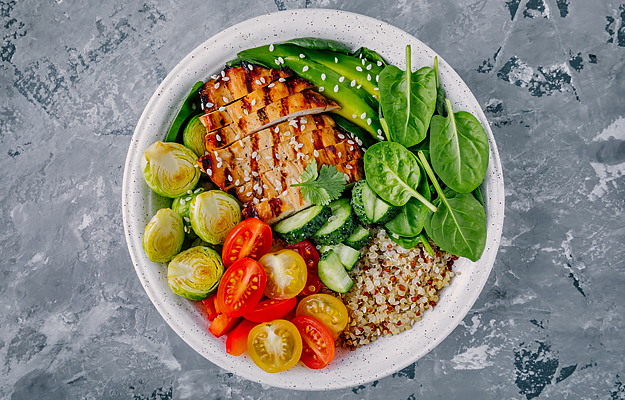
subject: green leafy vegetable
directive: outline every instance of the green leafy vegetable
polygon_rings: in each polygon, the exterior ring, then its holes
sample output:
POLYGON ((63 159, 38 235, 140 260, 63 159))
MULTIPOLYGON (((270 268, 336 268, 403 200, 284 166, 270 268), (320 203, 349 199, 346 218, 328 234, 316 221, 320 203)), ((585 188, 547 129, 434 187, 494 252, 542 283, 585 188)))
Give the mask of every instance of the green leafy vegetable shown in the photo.
MULTIPOLYGON (((418 235, 423 229, 428 210, 424 203, 413 197, 403 206, 399 214, 393 219, 385 224, 385 228, 389 231, 400 236, 409 237, 418 235)), ((431 196, 425 173, 422 170, 421 177, 418 187, 418 192, 422 194, 429 202, 431 196)))
POLYGON ((367 182, 380 198, 395 206, 402 206, 408 202, 411 197, 415 197, 433 211, 437 209, 416 190, 420 180, 420 170, 416 159, 413 154, 400 144, 386 141, 377 143, 369 148, 364 155, 364 167, 367 182))
POLYGON ((449 188, 442 190, 423 153, 419 151, 418 155, 439 196, 433 203, 438 207, 437 212, 430 212, 425 222, 425 230, 430 238, 442 249, 450 253, 467 258, 476 262, 481 256, 485 247, 487 233, 485 212, 483 207, 471 193, 457 193, 449 188))
POLYGON ((479 186, 485 177, 488 164, 489 148, 487 135, 479 121, 470 113, 463 111, 454 113, 450 101, 446 98, 448 117, 434 116, 430 127, 430 156, 433 169, 442 181, 450 188, 460 193, 469 193, 479 186))
POLYGON ((439 77, 438 62, 438 57, 435 57, 434 64, 434 71, 436 78, 436 87, 437 91, 436 96, 436 101, 435 114, 445 117, 448 115, 445 109, 445 99, 446 97, 444 89, 440 85, 439 77))
POLYGON ((406 72, 395 66, 389 65, 380 73, 379 79, 380 101, 384 117, 389 127, 390 139, 407 147, 413 146, 425 139, 430 121, 436 105, 436 77, 433 69, 429 67, 423 67, 413 74, 411 70, 411 59, 410 46, 406 46, 406 72))
POLYGON ((354 57, 363 58, 369 61, 376 62, 380 66, 384 67, 388 64, 384 58, 380 54, 373 50, 364 47, 360 47, 359 49, 355 51, 353 55, 354 57))
POLYGON ((327 205, 333 200, 339 198, 345 188, 347 181, 345 175, 337 170, 335 166, 331 165, 323 165, 318 172, 316 159, 310 162, 302 173, 302 183, 291 185, 300 187, 301 194, 305 200, 317 205, 327 205))
POLYGON ((173 142, 178 141, 180 131, 184 127, 186 122, 193 116, 202 112, 200 104, 200 97, 198 91, 202 86, 205 83, 200 81, 195 83, 189 94, 183 103, 165 139, 166 142, 173 142))
POLYGON ((306 37, 302 38, 298 38, 292 39, 282 43, 283 44, 287 44, 296 45, 305 48, 317 50, 327 50, 341 53, 345 54, 349 54, 350 49, 344 44, 340 42, 332 40, 310 37, 306 37))

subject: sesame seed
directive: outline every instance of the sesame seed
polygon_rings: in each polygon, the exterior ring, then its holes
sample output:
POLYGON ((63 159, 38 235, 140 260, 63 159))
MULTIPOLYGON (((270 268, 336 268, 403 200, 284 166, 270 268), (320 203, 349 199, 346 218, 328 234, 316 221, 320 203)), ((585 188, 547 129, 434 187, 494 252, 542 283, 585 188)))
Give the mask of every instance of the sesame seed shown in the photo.
POLYGON ((265 198, 263 198, 259 201, 266 201, 269 199, 265 198))
POLYGON ((255 150, 252 154, 252 158, 256 158, 257 154, 257 153, 255 150))
POLYGON ((214 85, 214 89, 218 89, 220 85, 220 83, 218 82, 214 85))
POLYGON ((233 180, 233 178, 230 174, 228 177, 228 181, 232 182, 233 180))
POLYGON ((263 84, 266 83, 265 78, 263 77, 261 77, 260 80, 263 84))
POLYGON ((347 181, 349 182, 350 178, 350 176, 348 174, 344 173, 344 175, 347 181))
POLYGON ((218 75, 212 75, 211 78, 216 80, 220 78, 220 76, 218 75))
POLYGON ((379 134, 377 138, 380 140, 384 140, 384 137, 380 135, 379 134))
POLYGON ((250 103, 253 107, 256 103, 256 99, 253 99, 251 103, 250 103))
POLYGON ((180 205, 184 206, 186 203, 185 199, 181 199, 180 201, 180 205))
POLYGON ((268 185, 264 184, 262 185, 263 189, 268 190, 269 189, 268 185))
POLYGON ((359 85, 358 84, 357 89, 360 89, 361 87, 361 85, 359 85))
POLYGON ((252 175, 255 177, 258 177, 259 175, 256 171, 252 171, 252 175))
POLYGON ((356 68, 357 71, 362 72, 363 71, 362 67, 358 66, 356 68))
POLYGON ((274 61, 276 65, 280 65, 280 61, 277 59, 274 60, 274 61))
POLYGON ((381 66, 384 64, 380 61, 377 61, 377 66, 381 66))
POLYGON ((375 86, 374 91, 378 91, 379 89, 380 88, 376 87, 375 86))
POLYGON ((258 198, 254 198, 253 201, 254 204, 258 204, 259 202, 258 198))
POLYGON ((270 44, 269 49, 270 52, 274 51, 274 45, 272 44, 270 44))
POLYGON ((252 192, 247 192, 246 195, 246 197, 250 197, 252 194, 252 192))
POLYGON ((270 88, 274 87, 275 85, 275 83, 271 83, 267 86, 270 88))
POLYGON ((320 86, 318 90, 320 91, 318 92, 323 92, 325 90, 323 86, 322 86, 321 87, 320 86))
POLYGON ((298 56, 301 58, 305 58, 305 56, 303 53, 298 56))
POLYGON ((305 117, 301 117, 300 119, 300 123, 303 124, 307 123, 307 119, 305 117))
POLYGON ((376 82, 379 82, 379 75, 376 75, 376 82))
POLYGON ((351 87, 357 86, 356 85, 356 80, 352 80, 351 83, 351 87))
POLYGON ((208 169, 207 172, 208 175, 211 176, 212 176, 212 169, 208 169))
POLYGON ((240 181, 238 178, 235 182, 235 186, 239 186, 240 185, 240 181))
POLYGON ((352 118, 355 119, 357 118, 357 115, 356 114, 352 114, 352 118))
POLYGON ((238 193, 242 193, 243 192, 245 188, 242 186, 241 186, 238 191, 240 192, 238 193))
POLYGON ((258 183, 257 183, 253 186, 253 190, 257 191, 260 187, 258 183))
POLYGON ((197 194, 203 191, 203 190, 202 188, 198 188, 194 190, 193 193, 196 194, 197 194))
POLYGON ((217 164, 217 168, 221 168, 222 167, 222 163, 221 162, 217 164))
POLYGON ((370 65, 367 65, 366 69, 369 70, 373 69, 372 68, 372 64, 368 64, 370 65))
POLYGON ((252 179, 248 176, 245 176, 244 178, 244 182, 248 182, 252 179))
POLYGON ((365 119, 367 117, 366 112, 363 112, 360 117, 361 119, 365 119))
POLYGON ((370 74, 367 74, 367 80, 370 81, 371 81, 372 78, 370 74))
POLYGON ((193 194, 193 192, 190 188, 188 191, 187 189, 187 194, 193 194))
POLYGON ((339 88, 339 86, 337 85, 335 85, 334 90, 335 93, 338 92, 339 88))
POLYGON ((343 82, 345 78, 346 77, 342 76, 339 78, 339 82, 343 82))
POLYGON ((338 158, 341 158, 342 154, 340 151, 337 153, 338 158))
POLYGON ((270 156, 265 156, 265 159, 270 161, 271 159, 272 161, 272 157, 270 156))
POLYGON ((339 139, 343 140, 344 138, 345 140, 345 135, 339 133, 338 135, 339 139))
POLYGON ((213 103, 209 102, 204 106, 211 108, 209 107, 213 107, 214 105, 213 103))
POLYGON ((354 150, 354 146, 350 146, 350 151, 353 151, 354 150))
POLYGON ((315 157, 318 157, 319 156, 319 152, 316 150, 315 149, 313 153, 315 157))
POLYGON ((302 71, 304 72, 308 71, 309 67, 307 65, 303 67, 302 71))
POLYGON ((223 106, 222 106, 217 109, 220 111, 225 111, 226 108, 223 106))
POLYGON ((243 112, 245 115, 249 115, 249 113, 247 109, 244 109, 243 112))
POLYGON ((240 134, 238 134, 235 136, 235 140, 239 140, 240 138, 240 134))
POLYGON ((284 64, 284 59, 282 57, 278 57, 279 62, 282 64, 284 64))
POLYGON ((348 140, 347 143, 351 145, 355 144, 354 143, 353 140, 348 140))
POLYGON ((229 81, 230 78, 229 77, 225 77, 221 80, 224 81, 229 81))
POLYGON ((248 67, 251 72, 253 69, 253 65, 252 64, 248 64, 248 67))
POLYGON ((261 82, 259 80, 255 80, 255 82, 257 85, 261 85, 261 82))
POLYGON ((346 164, 346 169, 350 170, 354 168, 352 166, 348 164, 347 166, 346 164))
POLYGON ((321 79, 324 80, 326 79, 326 74, 324 73, 321 74, 321 79))
POLYGON ((221 72, 221 76, 224 77, 225 77, 225 72, 223 69, 221 72))
POLYGON ((216 134, 216 140, 220 142, 221 142, 221 136, 218 134, 216 134))
POLYGON ((279 128, 277 125, 274 130, 275 133, 279 133, 279 128))
POLYGON ((365 65, 365 61, 366 63, 365 59, 361 59, 362 66, 363 65, 365 65))
POLYGON ((368 125, 371 125, 372 121, 371 118, 367 118, 367 121, 366 121, 368 125))
POLYGON ((278 81, 282 83, 286 81, 286 79, 284 78, 279 78, 278 81))
POLYGON ((339 58, 335 57, 335 63, 338 63, 338 59, 339 58))
POLYGON ((380 135, 384 132, 380 129, 377 129, 377 133, 380 135))

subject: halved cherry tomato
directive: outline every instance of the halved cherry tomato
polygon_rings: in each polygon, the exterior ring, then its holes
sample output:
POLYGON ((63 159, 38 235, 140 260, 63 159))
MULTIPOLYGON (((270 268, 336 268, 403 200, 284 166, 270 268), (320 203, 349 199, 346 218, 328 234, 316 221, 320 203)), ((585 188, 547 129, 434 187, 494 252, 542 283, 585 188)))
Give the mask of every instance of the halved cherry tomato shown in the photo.
POLYGON ((267 277, 267 284, 265 290, 265 295, 272 299, 287 299, 297 296, 305 286, 307 277, 307 269, 303 258, 295 251, 288 249, 284 249, 273 253, 269 253, 263 256, 259 261, 266 271, 267 277))
POLYGON ((335 340, 341 331, 346 327, 349 318, 347 309, 341 300, 331 295, 325 294, 313 294, 302 299, 296 310, 296 316, 305 315, 311 316, 319 320, 329 328, 335 340))
POLYGON ((318 275, 318 264, 320 257, 318 252, 315 247, 311 242, 306 240, 286 246, 291 249, 299 253, 303 258, 306 264, 307 270, 307 279, 305 287, 299 295, 304 296, 317 293, 320 291, 322 285, 318 275))
POLYGON ((209 330, 214 336, 219 337, 227 333, 231 330, 238 324, 241 319, 240 317, 231 317, 225 314, 219 314, 211 323, 209 330))
POLYGON ((233 317, 240 316, 249 312, 257 305, 263 294, 266 284, 267 278, 265 270, 258 262, 248 258, 244 258, 237 261, 226 270, 220 282, 217 294, 216 301, 217 309, 223 313, 233 317))
POLYGON ((226 352, 234 356, 239 356, 244 353, 247 349, 247 341, 249 333, 258 323, 243 319, 237 326, 228 333, 226 340, 226 352))
POLYGON ((268 322, 282 318, 297 305, 297 298, 290 298, 292 299, 280 300, 276 300, 272 299, 260 301, 254 309, 249 313, 242 315, 245 319, 259 323, 264 322, 268 322))
POLYGON ((214 295, 202 301, 203 304, 207 313, 207 318, 209 321, 213 321, 216 317, 218 314, 216 310, 214 301, 215 297, 214 295))
POLYGON ((300 358, 302 351, 302 339, 298 329, 293 323, 280 319, 267 323, 263 323, 258 325, 252 329, 248 336, 248 341, 247 350, 254 363, 266 372, 272 373, 284 371, 294 366, 300 358))
POLYGON ((256 218, 249 218, 236 225, 226 236, 223 248, 222 255, 223 262, 226 269, 236 261, 243 258, 249 258, 257 260, 269 251, 273 243, 272 231, 269 225, 262 221, 256 218))
POLYGON ((321 369, 328 365, 333 359, 335 355, 335 341, 331 332, 324 324, 314 317, 299 315, 291 321, 298 329, 302 337, 303 345, 301 360, 306 366, 312 369, 321 369))

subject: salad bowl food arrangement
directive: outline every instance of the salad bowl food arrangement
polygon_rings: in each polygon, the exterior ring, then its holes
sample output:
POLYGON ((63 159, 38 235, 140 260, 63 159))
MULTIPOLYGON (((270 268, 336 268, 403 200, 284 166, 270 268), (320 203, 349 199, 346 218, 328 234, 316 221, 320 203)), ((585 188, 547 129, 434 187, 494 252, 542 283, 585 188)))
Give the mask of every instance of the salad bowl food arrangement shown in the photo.
POLYGON ((503 178, 496 144, 480 106, 459 76, 434 52, 409 34, 375 19, 334 10, 292 10, 259 17, 229 28, 205 42, 184 58, 165 79, 150 100, 136 128, 127 157, 123 189, 123 216, 127 242, 137 275, 157 310, 182 339, 207 359, 232 373, 272 386, 302 390, 335 389, 354 386, 390 375, 419 359, 441 342, 462 320, 479 295, 493 266, 501 235, 504 205, 503 178), (289 348, 298 355, 276 370, 262 360, 262 352, 274 344, 262 341, 270 328, 299 337, 289 348), (318 298, 349 308, 349 317, 339 327, 312 312, 318 298), (246 310, 237 309, 237 290, 222 282, 234 282, 239 276, 247 278, 245 299, 254 298, 246 310), (250 337, 239 351, 232 351, 228 322, 250 337), (265 322, 266 314, 258 311, 258 304, 275 308, 275 302, 289 308, 274 322, 265 322), (257 141, 264 133, 285 147, 245 147, 245 141, 257 141), (307 331, 325 334, 324 352, 315 353, 307 331), (277 277, 288 266, 301 264, 299 280, 289 275, 289 284, 277 277), (264 239, 253 250, 234 244, 246 235, 264 239), (307 254, 321 252, 312 280, 307 254), (238 98, 233 98, 235 73, 245 74, 238 98), (169 181, 164 170, 181 172, 186 177, 182 183, 169 181), (202 275, 201 284, 187 280, 193 273, 202 275), (317 244, 311 249, 301 243, 305 238, 317 244), (186 132, 201 131, 198 141, 186 132), (209 316, 215 303, 220 314, 209 316), (199 90, 199 102, 189 100, 199 90), (235 155, 225 161, 225 149, 235 155))

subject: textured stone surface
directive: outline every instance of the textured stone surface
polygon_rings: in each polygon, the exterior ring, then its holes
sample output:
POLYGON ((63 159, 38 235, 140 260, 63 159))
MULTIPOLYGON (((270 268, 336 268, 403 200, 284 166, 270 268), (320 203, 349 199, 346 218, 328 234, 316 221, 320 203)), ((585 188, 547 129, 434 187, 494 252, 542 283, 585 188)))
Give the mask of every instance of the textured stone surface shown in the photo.
POLYGON ((187 1, 1 0, 0 5, 0 149, 0 253, 0 398, 20 399, 134 398, 139 399, 248 399, 257 398, 426 399, 469 398, 492 399, 625 399, 624 332, 625 326, 625 216, 625 3, 621 0, 490 0, 350 1, 328 0, 187 1), (413 34, 443 56, 465 80, 486 112, 499 147, 506 182, 506 218, 501 248, 489 281, 471 312, 451 335, 425 358, 396 374, 373 383, 328 394, 284 391, 255 384, 219 369, 189 348, 162 320, 140 286, 126 248, 121 219, 121 181, 127 149, 135 125, 147 101, 170 69, 187 53, 209 37, 238 22, 268 12, 305 7, 338 8, 379 18, 413 34))

